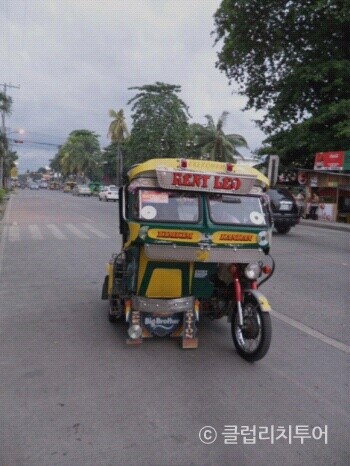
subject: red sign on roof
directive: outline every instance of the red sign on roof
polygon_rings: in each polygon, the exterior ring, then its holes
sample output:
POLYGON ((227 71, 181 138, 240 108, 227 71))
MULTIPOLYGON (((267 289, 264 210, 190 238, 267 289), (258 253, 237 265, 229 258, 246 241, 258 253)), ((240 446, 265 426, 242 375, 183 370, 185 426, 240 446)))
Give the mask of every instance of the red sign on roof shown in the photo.
POLYGON ((344 165, 345 151, 335 151, 333 152, 320 152, 316 153, 314 165, 314 170, 343 170, 344 165))

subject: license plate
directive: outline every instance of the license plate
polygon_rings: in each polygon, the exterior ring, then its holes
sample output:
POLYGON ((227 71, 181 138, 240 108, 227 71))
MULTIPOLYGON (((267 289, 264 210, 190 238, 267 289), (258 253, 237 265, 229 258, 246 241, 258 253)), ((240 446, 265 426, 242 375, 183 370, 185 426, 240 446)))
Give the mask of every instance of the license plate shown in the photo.
POLYGON ((286 203, 281 203, 280 206, 280 210, 283 211, 290 211, 292 208, 292 204, 286 203))

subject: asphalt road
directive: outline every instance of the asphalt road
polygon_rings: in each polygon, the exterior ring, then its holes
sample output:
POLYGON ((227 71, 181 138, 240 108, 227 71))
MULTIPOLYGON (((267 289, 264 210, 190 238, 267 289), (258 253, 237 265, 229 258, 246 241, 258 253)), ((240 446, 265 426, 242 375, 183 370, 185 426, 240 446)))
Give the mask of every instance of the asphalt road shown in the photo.
POLYGON ((116 233, 116 203, 100 203, 96 198, 79 198, 58 192, 24 190, 12 196, 3 220, 0 247, 0 466, 25 465, 136 465, 295 465, 299 464, 349 465, 350 406, 349 401, 349 278, 350 262, 348 233, 297 225, 288 235, 274 235, 272 253, 276 261, 276 273, 261 289, 269 299, 273 308, 273 341, 267 356, 255 364, 246 363, 234 351, 228 324, 224 320, 201 323, 198 350, 182 350, 178 341, 157 339, 144 342, 139 348, 125 345, 126 328, 123 324, 111 325, 107 319, 107 302, 100 299, 105 266, 112 252, 121 249, 116 233))

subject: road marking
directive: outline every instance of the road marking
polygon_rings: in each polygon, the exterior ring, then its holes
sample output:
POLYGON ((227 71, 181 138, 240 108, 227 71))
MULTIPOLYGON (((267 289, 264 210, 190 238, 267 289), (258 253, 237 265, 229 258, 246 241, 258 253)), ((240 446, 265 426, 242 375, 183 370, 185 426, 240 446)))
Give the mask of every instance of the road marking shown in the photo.
POLYGON ((11 242, 19 241, 20 239, 20 235, 19 226, 15 224, 16 225, 12 224, 14 225, 10 225, 8 229, 8 240, 11 242))
POLYGON ((65 224, 66 228, 71 231, 71 232, 77 236, 82 239, 90 239, 89 236, 88 236, 80 230, 75 226, 72 224, 65 224))
POLYGON ((91 225, 87 223, 83 223, 82 225, 91 232, 95 234, 97 236, 105 239, 109 238, 109 236, 95 228, 91 225))
POLYGON ((276 311, 271 310, 270 313, 275 317, 305 333, 317 339, 346 353, 350 353, 350 346, 338 341, 331 338, 301 323, 276 311))
POLYGON ((32 239, 36 240, 40 240, 44 239, 44 238, 40 230, 38 225, 34 224, 32 225, 28 225, 28 226, 32 239))
POLYGON ((59 229, 56 225, 52 224, 47 224, 46 226, 51 232, 53 236, 57 239, 62 240, 66 240, 68 239, 59 229))

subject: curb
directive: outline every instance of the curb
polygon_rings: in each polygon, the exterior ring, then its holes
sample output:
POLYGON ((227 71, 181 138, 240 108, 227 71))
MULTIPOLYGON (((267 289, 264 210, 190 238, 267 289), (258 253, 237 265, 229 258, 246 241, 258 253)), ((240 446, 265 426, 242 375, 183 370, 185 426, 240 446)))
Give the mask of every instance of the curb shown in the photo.
POLYGON ((321 228, 335 230, 341 231, 348 232, 350 233, 350 224, 335 222, 328 222, 316 220, 311 220, 301 219, 299 225, 310 226, 316 227, 317 228, 321 228))

